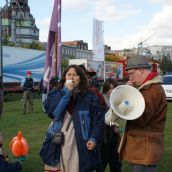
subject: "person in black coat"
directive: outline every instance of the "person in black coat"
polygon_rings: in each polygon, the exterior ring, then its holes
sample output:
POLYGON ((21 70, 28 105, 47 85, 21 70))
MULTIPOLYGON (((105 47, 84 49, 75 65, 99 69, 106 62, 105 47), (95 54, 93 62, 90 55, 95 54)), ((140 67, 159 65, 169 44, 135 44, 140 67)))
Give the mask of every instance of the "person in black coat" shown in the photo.
MULTIPOLYGON (((111 126, 105 125, 104 141, 103 142, 101 145, 101 157, 103 169, 105 170, 107 165, 109 164, 110 170, 110 172, 121 172, 122 163, 121 162, 119 158, 119 155, 117 151, 120 138, 119 127, 117 126, 111 126)), ((104 83, 102 88, 101 91, 101 92, 108 107, 110 107, 110 95, 113 89, 118 86, 117 81, 111 78, 108 78, 104 83)))

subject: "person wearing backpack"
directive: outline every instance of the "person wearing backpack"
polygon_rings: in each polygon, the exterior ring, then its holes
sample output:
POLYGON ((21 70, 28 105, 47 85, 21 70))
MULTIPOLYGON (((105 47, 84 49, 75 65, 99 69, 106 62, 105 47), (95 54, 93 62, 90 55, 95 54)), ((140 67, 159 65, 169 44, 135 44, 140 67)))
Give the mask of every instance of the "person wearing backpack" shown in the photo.
POLYGON ((31 71, 27 71, 26 76, 21 82, 20 86, 23 92, 23 98, 22 113, 25 114, 26 112, 27 102, 29 102, 29 112, 33 112, 33 96, 34 86, 34 82, 32 77, 32 73, 31 71))
POLYGON ((44 103, 44 106, 47 113, 53 120, 48 129, 47 133, 40 151, 40 155, 45 165, 44 171, 49 172, 56 172, 59 170, 67 172, 96 172, 97 164, 99 164, 99 157, 97 149, 103 138, 102 133, 104 129, 104 116, 105 112, 100 103, 99 99, 93 91, 89 87, 88 81, 83 70, 79 66, 75 65, 70 65, 64 72, 61 81, 62 88, 55 90, 50 91, 47 98, 44 103), (54 136, 58 136, 61 137, 61 141, 59 144, 59 138, 54 136))

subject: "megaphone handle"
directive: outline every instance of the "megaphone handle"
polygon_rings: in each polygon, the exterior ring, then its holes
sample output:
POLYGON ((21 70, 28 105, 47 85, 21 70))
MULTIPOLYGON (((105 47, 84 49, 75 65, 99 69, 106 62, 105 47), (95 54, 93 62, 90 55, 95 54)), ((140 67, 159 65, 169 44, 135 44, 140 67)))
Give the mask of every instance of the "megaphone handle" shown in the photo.
POLYGON ((126 130, 126 125, 127 121, 125 121, 124 125, 124 129, 122 135, 118 148, 118 149, 119 154, 122 148, 124 139, 126 136, 125 132, 126 130))

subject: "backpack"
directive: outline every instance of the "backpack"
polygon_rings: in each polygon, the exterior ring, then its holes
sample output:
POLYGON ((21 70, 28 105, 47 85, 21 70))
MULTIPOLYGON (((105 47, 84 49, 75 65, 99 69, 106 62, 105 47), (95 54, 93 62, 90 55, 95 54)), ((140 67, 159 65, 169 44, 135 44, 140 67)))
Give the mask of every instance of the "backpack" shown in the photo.
POLYGON ((47 165, 54 166, 55 166, 59 163, 60 159, 61 146, 57 144, 54 144, 52 140, 53 140, 53 135, 52 135, 48 133, 47 133, 43 142, 43 144, 40 150, 39 154, 43 162, 47 164, 47 165))
POLYGON ((64 94, 62 90, 60 89, 56 90, 58 89, 54 90, 52 90, 49 92, 47 97, 43 103, 45 110, 46 114, 47 112, 48 117, 51 117, 49 118, 54 119, 53 111, 54 111, 61 98, 64 94))

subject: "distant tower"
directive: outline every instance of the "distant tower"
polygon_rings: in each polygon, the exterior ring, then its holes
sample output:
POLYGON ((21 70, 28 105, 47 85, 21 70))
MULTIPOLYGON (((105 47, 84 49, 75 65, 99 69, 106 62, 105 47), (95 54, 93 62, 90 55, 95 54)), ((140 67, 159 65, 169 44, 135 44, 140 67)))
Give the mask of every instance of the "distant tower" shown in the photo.
POLYGON ((35 21, 35 19, 30 12, 30 8, 28 5, 28 0, 12 0, 8 1, 6 0, 6 4, 7 3, 2 10, 2 31, 3 39, 8 38, 12 42, 19 45, 22 43, 25 44, 30 44, 34 41, 38 41, 39 39, 39 30, 36 26, 35 21))

